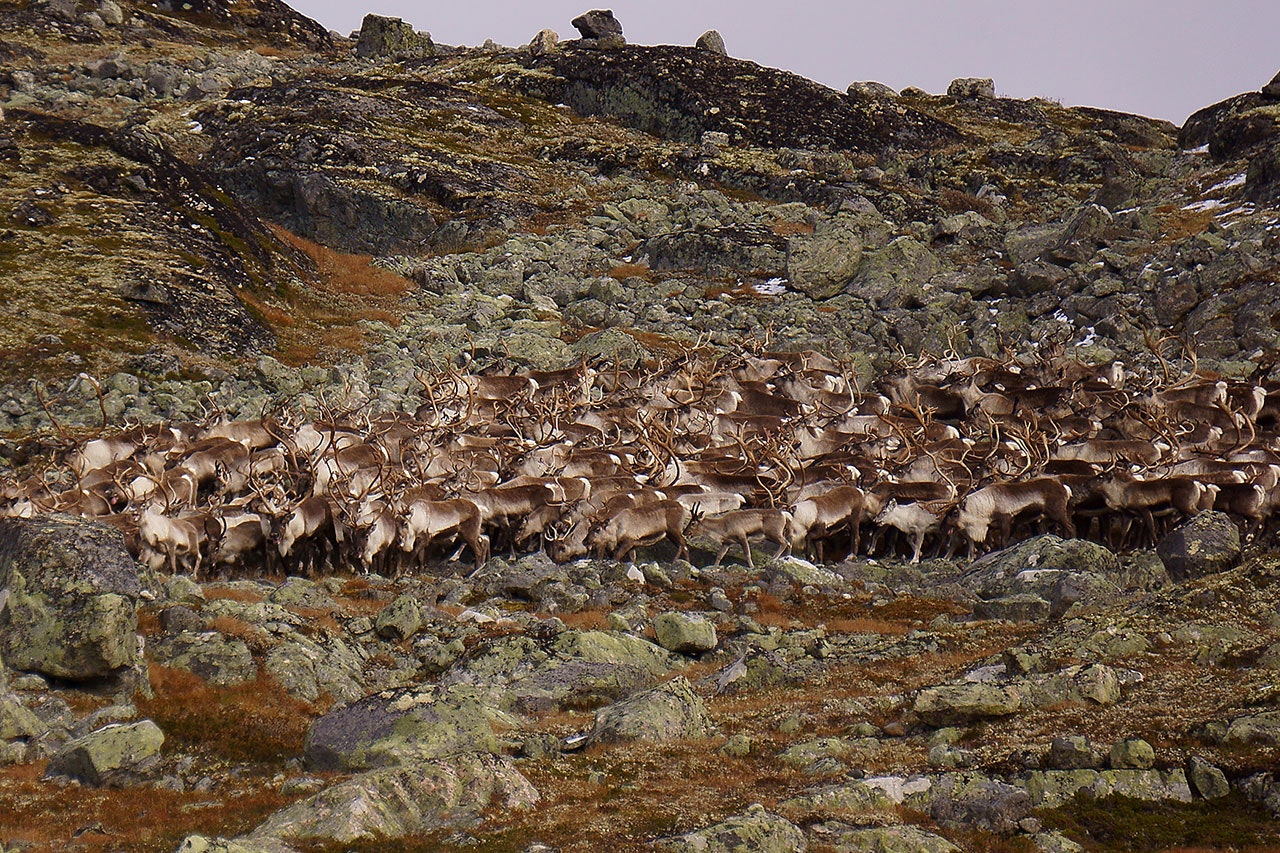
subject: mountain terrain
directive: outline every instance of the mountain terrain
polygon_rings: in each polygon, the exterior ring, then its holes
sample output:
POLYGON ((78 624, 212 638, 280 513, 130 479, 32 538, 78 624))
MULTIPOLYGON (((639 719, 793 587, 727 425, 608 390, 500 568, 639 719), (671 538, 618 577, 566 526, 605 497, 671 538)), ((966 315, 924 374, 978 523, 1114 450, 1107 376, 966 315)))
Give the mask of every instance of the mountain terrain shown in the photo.
POLYGON ((991 80, 958 79, 944 95, 855 81, 845 93, 732 56, 713 32, 693 46, 632 46, 610 12, 586 12, 566 41, 547 29, 522 46, 443 46, 407 22, 370 15, 350 37, 330 32, 277 0, 0 0, 0 450, 0 850, 974 851, 1273 850, 1280 845, 1280 575, 1274 518, 1280 486, 1280 78, 1172 123, 1104 110, 998 97, 991 80))

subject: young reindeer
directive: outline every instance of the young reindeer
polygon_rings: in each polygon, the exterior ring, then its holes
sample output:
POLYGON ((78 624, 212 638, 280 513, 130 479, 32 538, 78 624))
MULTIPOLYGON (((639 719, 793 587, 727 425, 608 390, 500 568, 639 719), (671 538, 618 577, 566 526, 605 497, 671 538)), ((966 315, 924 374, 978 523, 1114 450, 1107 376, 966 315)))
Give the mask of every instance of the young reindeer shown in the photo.
POLYGON ((901 504, 891 499, 875 517, 875 523, 882 527, 891 527, 912 537, 913 554, 910 564, 919 564, 924 540, 927 535, 941 532, 945 514, 936 513, 923 503, 909 503, 901 504))
POLYGON ((790 550, 793 521, 792 514, 784 510, 755 508, 735 510, 715 516, 701 517, 696 507, 692 514, 692 522, 685 534, 692 535, 704 535, 718 542, 721 546, 713 565, 718 567, 733 542, 737 542, 741 547, 749 567, 755 569, 749 541, 750 536, 763 535, 767 540, 777 544, 778 548, 772 559, 777 560, 790 550))

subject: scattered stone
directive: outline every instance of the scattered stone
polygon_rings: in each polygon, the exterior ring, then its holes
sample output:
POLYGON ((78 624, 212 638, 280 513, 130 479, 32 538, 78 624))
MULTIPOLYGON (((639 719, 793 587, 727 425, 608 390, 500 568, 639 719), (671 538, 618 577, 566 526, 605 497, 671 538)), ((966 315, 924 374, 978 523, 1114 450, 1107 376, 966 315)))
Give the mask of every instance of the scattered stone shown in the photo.
POLYGON ((695 694, 688 680, 680 676, 656 688, 602 709, 598 714, 588 739, 590 744, 605 744, 637 740, 660 742, 675 740, 704 738, 713 735, 714 728, 706 712, 702 699, 695 694))
POLYGON ((1155 755, 1153 747, 1146 741, 1141 739, 1123 739, 1113 745, 1109 754, 1109 762, 1112 769, 1125 769, 1146 770, 1152 768, 1155 762, 1155 755))
POLYGON ((0 655, 9 667, 70 680, 92 679, 112 675, 137 663, 139 646, 136 609, 141 590, 136 564, 125 549, 121 534, 112 527, 63 515, 49 515, 30 519, 0 518, 0 655))
POLYGON ((149 719, 137 723, 109 725, 87 735, 67 742, 50 761, 46 775, 71 777, 93 786, 133 784, 141 780, 158 762, 164 736, 159 727, 149 719))
POLYGON ((1230 786, 1223 771, 1208 761, 1198 756, 1192 756, 1189 760, 1187 770, 1187 776, 1195 792, 1205 799, 1217 799, 1230 794, 1230 786))
POLYGON ((957 78, 949 84, 947 92, 948 96, 956 98, 965 99, 994 98, 996 93, 994 82, 991 78, 957 78))
POLYGON ((532 56, 537 57, 546 56, 559 50, 559 36, 556 31, 549 29, 543 29, 536 34, 530 43, 529 48, 532 56))
POLYGON ((804 853, 808 847, 802 831, 789 821, 768 812, 760 804, 753 804, 744 814, 731 817, 720 823, 679 837, 660 839, 654 843, 654 849, 666 853, 736 853, 747 850, 760 853, 804 853))
POLYGON ((399 60, 427 58, 435 55, 435 46, 429 33, 417 33, 412 25, 397 17, 387 17, 369 13, 363 20, 356 47, 356 55, 361 58, 383 58, 399 60))
POLYGON ((898 92, 891 87, 875 81, 855 81, 847 87, 847 94, 852 97, 863 99, 898 98, 898 92))
POLYGON ((694 654, 710 651, 716 648, 718 641, 714 624, 702 616, 693 616, 677 611, 671 611, 658 615, 654 620, 654 627, 659 645, 672 652, 694 654))
POLYGON ((422 615, 415 597, 409 594, 402 594, 379 612, 375 620, 375 629, 379 637, 395 642, 412 637, 420 630, 422 623, 422 615))
POLYGON ((1100 756, 1085 735, 1064 735, 1053 738, 1045 764, 1047 768, 1060 770, 1093 769, 1100 765, 1100 756))
POLYGON ((706 32, 697 39, 695 46, 701 49, 709 51, 723 56, 727 56, 727 49, 723 37, 718 31, 713 29, 706 32))
POLYGON ((1202 512, 1180 525, 1162 539, 1157 546, 1157 552, 1173 580, 1182 581, 1226 571, 1238 565, 1241 554, 1240 530, 1230 516, 1216 511, 1202 512))

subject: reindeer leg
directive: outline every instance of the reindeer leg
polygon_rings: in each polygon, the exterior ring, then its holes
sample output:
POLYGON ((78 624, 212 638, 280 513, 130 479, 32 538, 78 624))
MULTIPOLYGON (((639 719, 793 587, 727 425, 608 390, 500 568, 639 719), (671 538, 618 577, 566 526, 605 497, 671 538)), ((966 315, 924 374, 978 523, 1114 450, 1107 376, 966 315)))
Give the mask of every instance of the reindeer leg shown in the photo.
POLYGON ((924 539, 924 531, 916 531, 913 538, 913 555, 910 563, 914 565, 919 563, 924 539))
POLYGON ((714 567, 719 567, 723 558, 727 552, 730 546, 728 542, 724 542, 721 546, 713 564, 714 567))
POLYGON ((741 537, 740 542, 742 548, 749 568, 754 569, 755 567, 748 537, 744 535, 741 537))

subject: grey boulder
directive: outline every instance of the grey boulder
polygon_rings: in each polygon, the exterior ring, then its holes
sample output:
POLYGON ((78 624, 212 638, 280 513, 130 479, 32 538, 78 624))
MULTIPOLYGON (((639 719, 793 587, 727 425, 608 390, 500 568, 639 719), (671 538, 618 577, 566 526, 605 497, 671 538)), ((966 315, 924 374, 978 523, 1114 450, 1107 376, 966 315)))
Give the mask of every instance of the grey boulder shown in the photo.
POLYGON ((1239 530, 1229 515, 1215 511, 1206 511, 1198 514, 1176 528, 1162 539, 1157 546, 1157 553, 1172 578, 1181 581, 1223 572, 1238 566, 1241 555, 1241 544, 1239 530))
POLYGON ((656 742, 704 738, 713 735, 714 729, 701 698, 695 694, 689 681, 681 676, 650 690, 604 708, 598 713, 593 727, 588 737, 588 744, 606 744, 640 740, 656 742))
POLYGON ((727 49, 723 37, 718 31, 713 29, 706 32, 697 39, 695 46, 704 50, 721 55, 727 55, 727 49))
POLYGON ((110 725, 79 738, 67 742, 51 760, 46 775, 70 777, 94 786, 131 784, 139 780, 158 763, 164 736, 159 727, 149 719, 137 723, 110 725))
POLYGON ((0 655, 9 667, 68 680, 84 680, 108 676, 138 663, 137 603, 141 590, 136 564, 125 549, 120 532, 111 527, 63 515, 50 515, 31 519, 0 518, 0 655))

